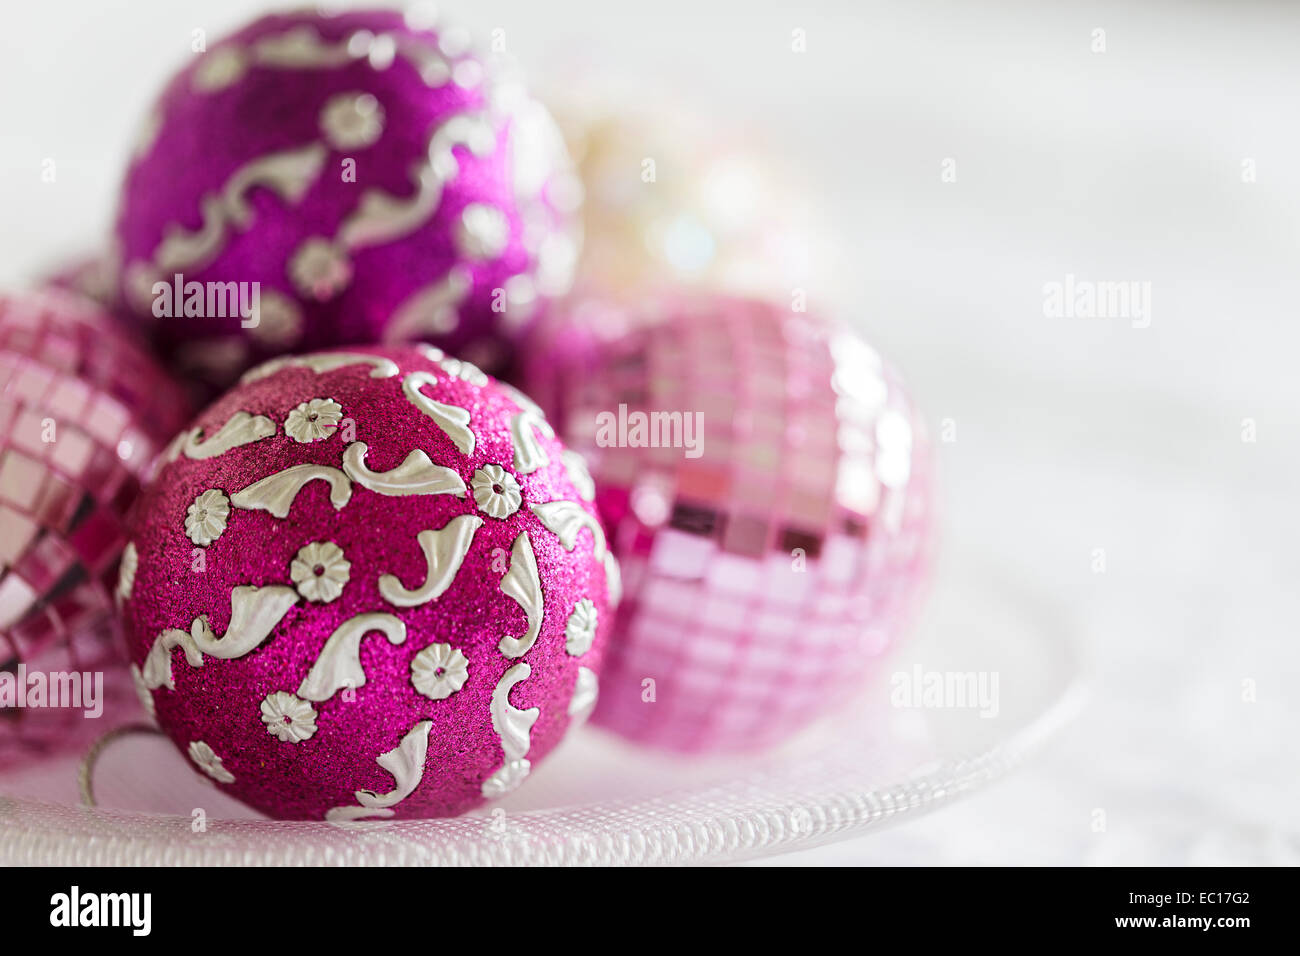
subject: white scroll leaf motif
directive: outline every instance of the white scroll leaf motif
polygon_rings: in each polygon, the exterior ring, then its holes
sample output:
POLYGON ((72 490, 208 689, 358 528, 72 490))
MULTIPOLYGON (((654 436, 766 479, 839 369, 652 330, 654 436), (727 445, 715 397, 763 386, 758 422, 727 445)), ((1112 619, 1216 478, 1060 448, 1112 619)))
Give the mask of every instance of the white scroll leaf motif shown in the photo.
POLYGON ((156 637, 141 672, 146 688, 166 687, 175 690, 172 668, 172 649, 181 647, 190 666, 196 668, 203 666, 204 654, 219 659, 231 659, 245 655, 262 643, 299 598, 293 589, 276 585, 261 587, 244 585, 235 587, 231 593, 232 610, 230 623, 223 638, 217 638, 205 617, 195 618, 188 633, 178 629, 168 629, 156 637))
POLYGON ((585 459, 581 454, 567 448, 562 454, 562 459, 567 475, 582 499, 589 502, 594 501, 595 497, 595 484, 585 459))
POLYGON ((403 644, 407 636, 406 626, 400 619, 390 614, 373 612, 361 614, 342 623, 328 638, 312 668, 297 690, 297 696, 306 700, 320 702, 326 700, 345 687, 358 688, 366 684, 366 677, 360 661, 360 644, 363 637, 372 632, 381 633, 394 647, 403 644))
POLYGON ((200 267, 207 264, 217 255, 226 236, 226 229, 224 205, 220 197, 209 195, 203 197, 200 203, 202 222, 197 230, 187 230, 175 223, 171 223, 165 228, 163 237, 154 254, 154 271, 161 272, 178 269, 200 267))
POLYGON ((606 574, 607 592, 610 605, 615 608, 621 603, 623 591, 621 567, 612 552, 607 552, 604 559, 604 566, 606 574))
POLYGON ((380 595, 391 604, 400 607, 410 607, 425 604, 440 597, 452 583, 472 543, 474 534, 484 521, 476 515, 461 515, 452 519, 441 529, 423 530, 416 537, 426 559, 427 573, 425 583, 409 591, 394 574, 384 574, 379 579, 380 595))
POLYGON ((415 291, 400 304, 383 330, 383 338, 385 342, 403 341, 423 335, 448 333, 456 327, 459 317, 457 308, 473 286, 473 272, 461 263, 451 268, 445 276, 415 291))
POLYGON ((545 418, 526 410, 516 414, 512 417, 510 426, 514 449, 513 469, 519 474, 529 474, 548 464, 549 458, 545 450, 537 439, 536 432, 540 432, 549 439, 554 439, 555 435, 553 428, 545 418))
POLYGON ((425 385, 435 384, 437 380, 432 373, 421 371, 408 373, 403 382, 403 390, 409 401, 436 423, 464 455, 473 455, 476 442, 475 435, 469 427, 470 415, 469 410, 439 402, 423 394, 419 389, 425 385))
POLYGON ((255 442, 274 435, 278 427, 271 419, 260 415, 255 416, 245 411, 238 411, 210 438, 202 439, 202 429, 196 428, 186 435, 180 450, 187 458, 195 460, 206 460, 220 455, 234 448, 255 442))
POLYGON ((349 64, 362 56, 351 51, 349 39, 332 44, 325 42, 314 28, 304 25, 295 27, 281 34, 264 36, 255 43, 253 48, 255 60, 262 65, 287 69, 337 67, 349 64))
POLYGON ((432 721, 421 721, 409 730, 396 748, 381 755, 375 762, 394 777, 396 788, 384 795, 364 788, 353 792, 360 806, 343 806, 330 809, 326 814, 326 820, 336 822, 353 821, 368 817, 392 817, 394 813, 391 808, 409 796, 419 785, 423 778, 429 735, 432 725, 432 721))
POLYGON ((584 528, 590 529, 593 539, 593 553, 596 560, 603 560, 607 552, 605 535, 598 521, 576 502, 565 500, 558 500, 550 502, 530 505, 531 509, 548 529, 558 536, 565 550, 571 551, 575 548, 579 532, 584 528))
POLYGON ((351 482, 341 470, 327 466, 308 464, 299 464, 259 480, 232 496, 231 501, 236 508, 247 510, 264 510, 279 518, 286 518, 298 494, 305 485, 315 480, 326 480, 330 486, 330 502, 337 511, 347 504, 351 496, 351 482))
POLYGON ((512 545, 510 567, 502 579, 500 590, 522 607, 527 617, 527 630, 522 639, 507 635, 499 641, 499 650, 508 658, 522 657, 534 644, 540 632, 543 613, 543 596, 539 571, 528 534, 524 532, 518 535, 512 545))
POLYGON ((523 710, 515 707, 509 701, 509 695, 514 686, 530 676, 531 670, 529 663, 519 662, 508 669, 495 687, 491 698, 490 709, 493 728, 501 740, 501 746, 507 762, 525 757, 531 748, 531 729, 540 715, 540 708, 534 707, 523 710))
POLYGON ((509 703, 509 694, 514 685, 528 677, 531 669, 527 663, 519 662, 507 670, 493 691, 490 707, 493 727, 500 737, 504 758, 503 765, 482 783, 481 792, 485 797, 496 798, 514 790, 529 774, 532 765, 525 757, 531 746, 531 729, 541 713, 538 707, 520 710, 509 703))
POLYGON ((363 442, 352 442, 344 449, 343 472, 355 483, 367 489, 386 496, 430 495, 449 494, 464 498, 467 492, 463 479, 453 469, 434 465, 422 449, 412 450, 403 462, 395 468, 385 472, 373 472, 366 468, 364 461, 369 447, 363 442))
POLYGON ((199 229, 191 231, 173 223, 168 227, 154 254, 153 271, 165 273, 180 269, 201 267, 209 263, 219 252, 230 227, 241 230, 248 228, 252 218, 252 210, 246 202, 246 194, 254 187, 266 187, 288 202, 297 203, 322 170, 328 152, 322 144, 312 143, 304 147, 258 157, 238 169, 226 183, 220 195, 205 194, 200 203, 202 220, 199 229))
POLYGON ((574 691, 567 709, 567 714, 577 722, 584 721, 594 709, 598 696, 599 683, 596 673, 589 668, 583 666, 579 668, 574 691))
POLYGON ((306 368, 318 374, 324 374, 352 365, 367 364, 372 366, 371 378, 387 378, 395 376, 400 372, 395 362, 383 356, 360 353, 336 352, 323 352, 296 356, 287 356, 274 359, 257 366, 245 373, 240 380, 243 385, 266 378, 286 368, 306 368))
POLYGON ((206 617, 196 618, 191 627, 191 635, 198 650, 208 656, 218 659, 234 659, 246 655, 261 644, 299 598, 295 589, 279 585, 259 586, 243 585, 234 587, 231 593, 232 611, 229 625, 224 635, 219 639, 211 629, 206 617))
POLYGON ((168 629, 160 634, 155 640, 147 656, 142 672, 144 687, 152 689, 166 686, 170 691, 175 689, 174 679, 172 671, 172 650, 178 646, 182 647, 186 658, 191 667, 197 668, 203 665, 203 656, 188 632, 177 629, 168 629))
POLYGON ((463 145, 479 157, 489 156, 496 148, 495 136, 488 121, 480 116, 458 115, 449 118, 431 134, 425 161, 411 169, 411 177, 416 187, 414 197, 404 200, 377 189, 369 189, 364 192, 357 208, 342 224, 337 235, 338 241, 349 250, 395 241, 416 230, 438 211, 445 185, 458 176, 459 166, 452 148, 463 145))
POLYGON ((394 790, 384 794, 359 788, 354 794, 361 805, 374 809, 391 808, 411 794, 422 780, 427 752, 429 735, 432 725, 432 721, 420 721, 404 737, 397 748, 384 754, 376 760, 378 765, 393 775, 397 785, 394 790))
POLYGON ((270 189, 287 202, 295 204, 301 200, 312 183, 319 177, 328 154, 327 148, 319 143, 312 143, 303 147, 259 157, 239 169, 227 182, 223 191, 223 201, 226 214, 231 225, 241 230, 246 229, 252 218, 252 210, 245 201, 248 193, 254 186, 270 189))

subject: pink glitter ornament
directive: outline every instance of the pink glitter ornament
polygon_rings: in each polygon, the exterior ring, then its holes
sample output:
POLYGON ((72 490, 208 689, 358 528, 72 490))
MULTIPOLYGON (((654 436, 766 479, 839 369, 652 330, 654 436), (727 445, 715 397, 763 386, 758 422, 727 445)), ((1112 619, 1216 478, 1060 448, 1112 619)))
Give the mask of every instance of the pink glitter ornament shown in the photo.
POLYGON ((473 56, 463 31, 412 25, 398 12, 374 10, 325 15, 307 11, 265 17, 208 49, 169 83, 149 117, 125 180, 116 230, 123 302, 146 324, 159 348, 182 370, 225 386, 254 361, 283 353, 347 344, 428 340, 488 369, 506 363, 512 342, 548 298, 567 290, 577 252, 576 210, 582 195, 560 135, 549 116, 498 63, 473 56))
POLYGON ((775 744, 842 701, 897 639, 925 565, 929 509, 929 469, 923 425, 895 377, 860 337, 803 315, 756 302, 718 297, 671 301, 630 316, 608 305, 588 303, 540 329, 527 383, 571 447, 587 456, 599 492, 597 502, 625 578, 626 598, 617 618, 594 722, 635 740, 682 751, 747 750, 775 744))
POLYGON ((229 793, 278 818, 342 819, 452 815, 514 788, 592 706, 611 606, 607 576, 615 574, 580 462, 560 445, 539 409, 522 394, 430 346, 361 348, 278 359, 254 369, 181 434, 139 507, 130 533, 140 561, 125 607, 134 674, 160 725, 194 764, 229 793))
MULTIPOLYGON (((118 563, 127 539, 122 525, 155 456, 183 421, 187 410, 178 390, 105 312, 88 300, 67 292, 51 291, 0 298, 0 767, 34 754, 79 744, 104 730, 134 700, 123 675, 113 602, 118 563), (78 704, 51 688, 75 672, 78 704), (100 703, 89 707, 96 680, 104 682, 100 703), (83 719, 102 704, 102 719, 83 719), (47 687, 38 699, 36 685, 47 687)), ((128 581, 133 564, 129 553, 121 569, 128 581)))

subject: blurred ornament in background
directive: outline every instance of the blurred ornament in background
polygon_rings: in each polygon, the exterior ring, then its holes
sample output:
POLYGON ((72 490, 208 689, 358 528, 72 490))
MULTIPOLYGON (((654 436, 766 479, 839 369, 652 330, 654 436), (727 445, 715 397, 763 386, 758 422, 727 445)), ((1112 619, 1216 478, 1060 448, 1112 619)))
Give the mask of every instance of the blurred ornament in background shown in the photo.
POLYGON ((630 312, 602 302, 576 302, 570 313, 547 321, 530 349, 526 386, 547 412, 567 444, 587 458, 611 547, 622 567, 624 592, 593 722, 638 741, 681 751, 748 751, 777 743, 858 691, 878 660, 898 641, 928 566, 931 498, 930 455, 923 423, 897 377, 859 336, 815 318, 755 301, 723 297, 682 297, 630 312))
POLYGON ((789 300, 795 289, 827 291, 836 272, 833 248, 818 237, 826 235, 819 210, 789 170, 782 168, 762 145, 680 109, 615 107, 592 96, 580 101, 572 95, 555 97, 556 113, 583 182, 585 197, 582 213, 585 237, 580 274, 583 286, 625 294, 652 291, 667 283, 789 300))
MULTIPOLYGON (((32 754, 78 744, 110 727, 112 716, 134 700, 122 660, 113 600, 125 541, 124 520, 158 452, 184 423, 187 409, 179 390, 119 325, 94 302, 60 289, 0 298, 0 680, 25 676, 46 684, 53 673, 104 674, 105 719, 84 719, 84 707, 34 706, 34 699, 6 701, 0 709, 0 767, 32 754)), ((125 555, 123 574, 130 577, 134 555, 125 555)))
POLYGON ((568 291, 580 243, 581 190, 559 132, 546 109, 528 96, 506 60, 475 56, 466 32, 383 9, 326 14, 300 12, 264 17, 205 51, 171 80, 146 120, 125 179, 116 227, 121 256, 120 296, 176 370, 225 386, 257 359, 337 345, 423 339, 491 371, 508 363, 514 341, 551 298, 568 291), (259 322, 245 328, 244 311, 228 305, 230 287, 249 300, 254 283, 260 291, 259 322))

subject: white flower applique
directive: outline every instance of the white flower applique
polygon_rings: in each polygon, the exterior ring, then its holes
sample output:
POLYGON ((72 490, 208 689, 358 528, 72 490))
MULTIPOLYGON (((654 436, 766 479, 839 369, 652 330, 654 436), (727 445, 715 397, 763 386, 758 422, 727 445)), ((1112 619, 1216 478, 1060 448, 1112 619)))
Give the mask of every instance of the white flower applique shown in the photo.
POLYGON ((475 501, 481 511, 494 518, 503 519, 517 511, 520 506, 522 499, 519 485, 514 476, 497 464, 488 464, 476 470, 470 481, 475 501))
POLYGON ((313 542, 300 549, 291 564, 290 575, 299 594, 308 601, 319 603, 329 603, 339 597, 350 578, 351 563, 347 560, 342 549, 335 542, 313 542))
POLYGON ((306 444, 328 438, 335 430, 342 417, 342 407, 330 398, 317 398, 300 404, 289 413, 285 421, 285 430, 289 437, 302 444, 306 444))

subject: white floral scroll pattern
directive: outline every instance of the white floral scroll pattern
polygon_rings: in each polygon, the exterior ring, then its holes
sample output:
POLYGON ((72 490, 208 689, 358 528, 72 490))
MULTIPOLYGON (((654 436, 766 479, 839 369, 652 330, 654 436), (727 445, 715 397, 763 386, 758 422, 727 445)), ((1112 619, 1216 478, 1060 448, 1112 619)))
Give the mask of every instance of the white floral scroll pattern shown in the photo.
POLYGON ((276 431, 276 425, 271 419, 260 415, 255 416, 245 411, 238 411, 209 438, 203 439, 203 429, 197 428, 181 435, 172 454, 173 458, 180 453, 191 460, 205 460, 219 456, 234 448, 243 446, 274 435, 276 431))
POLYGON ((407 297, 398 307, 384 329, 383 338, 385 342, 400 342, 423 335, 444 334, 453 330, 459 321, 458 307, 473 286, 473 272, 463 264, 457 264, 444 276, 427 284, 407 297))
POLYGON ((369 446, 363 442, 352 442, 346 447, 343 462, 343 472, 355 483, 367 489, 386 496, 431 495, 448 494, 463 498, 466 493, 465 482, 454 469, 434 465, 422 449, 414 449, 399 466, 386 472, 372 472, 364 465, 369 446))
POLYGON ((363 364, 372 366, 370 377, 378 379, 393 377, 400 373, 397 364, 387 357, 362 353, 336 352, 324 352, 276 358, 255 367, 244 374, 241 379, 241 385, 262 380, 287 368, 303 368, 320 375, 326 374, 349 366, 363 364))
POLYGON ((399 55, 414 67, 427 87, 440 88, 453 79, 456 73, 447 51, 417 36, 384 32, 375 34, 367 30, 357 30, 342 40, 334 42, 325 41, 311 25, 301 24, 281 33, 263 36, 247 47, 224 43, 203 56, 195 68, 191 83, 198 93, 214 93, 227 88, 241 80, 253 66, 280 69, 335 69, 366 60, 375 71, 386 70, 399 55))
POLYGON ((579 504, 575 502, 562 499, 540 504, 531 504, 530 508, 550 531, 557 535, 566 550, 573 551, 576 545, 579 532, 584 528, 589 530, 593 539, 593 555, 598 560, 604 560, 607 550, 605 535, 598 521, 579 504))
POLYGON ((531 764, 526 758, 531 746, 531 729, 540 715, 540 708, 534 707, 524 710, 514 707, 509 701, 509 695, 514 686, 530 676, 531 668, 527 663, 521 662, 509 667, 494 689, 490 705, 493 728, 499 736, 504 757, 503 765, 483 782, 481 791, 485 797, 494 798, 508 793, 517 787, 530 772, 531 764))
POLYGON ((521 532, 512 543, 510 567, 502 579, 501 590, 524 610, 528 627, 522 637, 505 636, 499 641, 499 651, 508 658, 522 657, 535 643, 540 633, 544 602, 539 570, 530 540, 526 532, 521 532))
POLYGON ((286 518, 298 494, 305 485, 315 480, 324 480, 330 485, 330 502, 337 511, 345 506, 351 497, 351 482, 341 470, 324 465, 301 464, 292 466, 253 483, 234 495, 231 500, 235 507, 246 510, 264 510, 279 518, 286 518))
POLYGON ((391 604, 400 607, 414 607, 435 600, 451 585, 473 541, 474 534, 484 521, 475 515, 461 515, 452 519, 441 529, 422 530, 416 537, 426 560, 427 571, 425 582, 414 589, 406 589, 395 575, 385 574, 379 578, 380 595, 391 604))
POLYGON ((366 676, 360 662, 360 642, 369 633, 381 633, 393 646, 400 646, 407 640, 406 624, 394 615, 380 612, 370 612, 358 615, 342 623, 328 638, 312 668, 297 690, 297 696, 310 701, 324 701, 343 688, 357 689, 366 684, 366 676))
POLYGON ((470 413, 466 409, 434 400, 420 391, 423 386, 436 384, 437 380, 432 373, 421 371, 407 373, 403 381, 403 392, 413 405, 432 420, 452 441, 462 454, 473 455, 476 443, 475 435, 469 427, 470 413))
POLYGON ((243 584, 232 589, 230 623, 223 637, 217 638, 204 615, 194 619, 189 632, 177 629, 166 630, 156 638, 146 659, 142 672, 145 686, 151 689, 161 687, 175 690, 172 672, 172 650, 181 647, 190 666, 195 668, 202 667, 204 655, 219 659, 232 659, 244 656, 265 641, 291 607, 300 599, 294 588, 275 585, 260 587, 243 584))
POLYGON ((446 373, 450 376, 480 387, 487 387, 489 380, 487 374, 470 362, 447 355, 442 349, 424 343, 416 347, 428 360, 437 364, 446 373))
POLYGON ((552 427, 544 417, 526 408, 512 417, 510 426, 514 448, 514 469, 521 474, 529 474, 548 464, 549 458, 541 443, 537 440, 536 433, 539 432, 548 438, 554 439, 555 435, 552 427))
POLYGON ((461 145, 479 158, 489 157, 497 148, 496 137, 491 125, 484 116, 476 114, 459 114, 446 119, 431 135, 425 152, 426 160, 411 172, 416 191, 411 199, 399 198, 377 189, 369 189, 364 192, 356 210, 347 217, 339 228, 336 241, 340 247, 350 250, 396 241, 415 231, 438 211, 445 186, 457 177, 460 165, 452 149, 461 145))
POLYGON ((198 230, 188 231, 173 223, 167 228, 150 261, 137 260, 129 265, 126 272, 126 286, 136 305, 145 306, 151 302, 153 286, 160 276, 183 270, 199 269, 211 263, 221 251, 230 230, 244 230, 251 224, 253 212, 246 195, 256 187, 270 189, 286 202, 296 204, 321 173, 328 151, 322 143, 311 143, 305 146, 263 156, 250 161, 234 173, 219 193, 209 193, 200 200, 202 222, 198 230))
POLYGON ((359 805, 333 808, 326 815, 326 820, 337 821, 355 820, 365 817, 393 817, 392 808, 413 793, 423 779, 431 722, 426 720, 418 723, 405 735, 397 747, 377 758, 378 765, 393 775, 396 785, 393 791, 383 794, 361 788, 354 793, 359 805))

